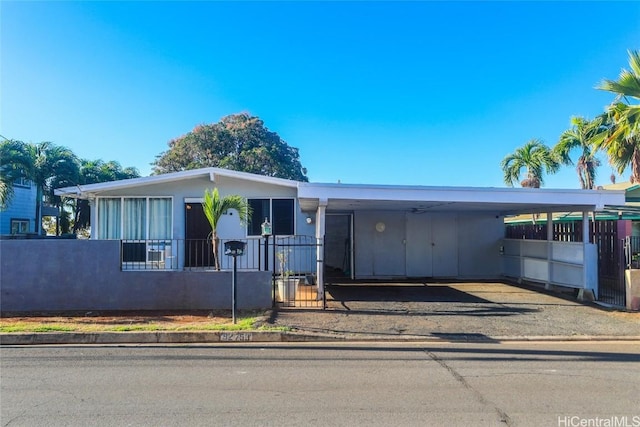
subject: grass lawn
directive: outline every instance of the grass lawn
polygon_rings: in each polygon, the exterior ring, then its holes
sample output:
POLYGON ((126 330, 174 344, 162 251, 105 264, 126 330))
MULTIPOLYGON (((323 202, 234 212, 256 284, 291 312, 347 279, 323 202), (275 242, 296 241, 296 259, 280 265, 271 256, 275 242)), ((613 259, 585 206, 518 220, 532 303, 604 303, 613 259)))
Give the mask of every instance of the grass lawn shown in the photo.
POLYGON ((67 332, 104 332, 155 331, 207 331, 286 330, 286 328, 268 326, 265 321, 270 312, 253 312, 239 313, 236 324, 232 323, 230 311, 200 311, 195 312, 88 312, 83 314, 75 313, 37 313, 29 315, 19 314, 4 314, 0 319, 0 333, 67 332))

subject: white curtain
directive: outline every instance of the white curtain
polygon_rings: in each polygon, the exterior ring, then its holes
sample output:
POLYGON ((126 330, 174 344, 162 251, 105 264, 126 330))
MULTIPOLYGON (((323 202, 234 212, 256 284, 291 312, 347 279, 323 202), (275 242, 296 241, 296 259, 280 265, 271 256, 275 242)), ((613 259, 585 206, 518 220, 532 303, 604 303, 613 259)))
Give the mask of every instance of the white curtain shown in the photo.
POLYGON ((124 198, 124 206, 123 239, 137 240, 146 239, 146 198, 124 198))
POLYGON ((171 199, 167 198, 149 198, 149 239, 171 239, 171 199))
POLYGON ((98 200, 98 234, 100 239, 120 239, 121 217, 121 199, 116 199, 102 198, 98 200))

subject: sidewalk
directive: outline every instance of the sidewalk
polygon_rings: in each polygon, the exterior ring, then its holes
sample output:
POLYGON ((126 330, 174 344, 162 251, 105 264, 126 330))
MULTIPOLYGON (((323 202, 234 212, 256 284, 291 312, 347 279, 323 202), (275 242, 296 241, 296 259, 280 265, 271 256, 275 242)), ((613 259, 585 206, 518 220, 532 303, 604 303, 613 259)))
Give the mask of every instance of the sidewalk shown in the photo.
POLYGON ((28 344, 73 344, 176 343, 263 342, 287 341, 368 340, 481 341, 485 342, 515 340, 640 340, 640 313, 630 313, 609 309, 592 304, 585 304, 536 289, 499 283, 403 284, 380 283, 373 285, 347 285, 330 287, 327 294, 327 310, 282 309, 271 312, 256 325, 283 327, 288 331, 197 331, 21 333, 0 334, 1 345, 28 344))

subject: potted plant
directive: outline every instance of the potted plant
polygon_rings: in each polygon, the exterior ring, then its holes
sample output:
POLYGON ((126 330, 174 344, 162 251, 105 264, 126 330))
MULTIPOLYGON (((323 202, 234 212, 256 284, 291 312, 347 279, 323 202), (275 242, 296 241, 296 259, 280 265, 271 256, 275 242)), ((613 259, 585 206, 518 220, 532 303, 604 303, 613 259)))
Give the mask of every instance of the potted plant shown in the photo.
POLYGON ((280 274, 278 279, 276 281, 278 298, 280 302, 287 303, 295 301, 297 290, 298 281, 297 278, 293 277, 294 272, 288 268, 288 254, 285 250, 281 250, 276 255, 279 262, 279 270, 280 274))

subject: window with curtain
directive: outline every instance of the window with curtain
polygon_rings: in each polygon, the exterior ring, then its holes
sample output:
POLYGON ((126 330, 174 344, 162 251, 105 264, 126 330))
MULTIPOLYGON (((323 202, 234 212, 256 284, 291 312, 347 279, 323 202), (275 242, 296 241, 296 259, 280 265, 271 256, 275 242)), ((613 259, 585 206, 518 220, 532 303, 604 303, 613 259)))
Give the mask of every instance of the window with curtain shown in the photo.
POLYGON ((124 200, 123 215, 123 239, 134 240, 141 240, 146 239, 146 210, 147 198, 125 198, 124 200))
POLYGON ((144 240, 149 239, 159 240, 171 239, 172 215, 172 199, 155 197, 134 197, 130 198, 98 198, 98 239, 107 239, 144 240))
POLYGON ((167 198, 149 198, 149 239, 171 239, 171 199, 167 198))
POLYGON ((121 199, 117 198, 102 198, 98 200, 98 238, 103 239, 120 239, 121 233, 121 214, 120 210, 121 204, 121 199))

